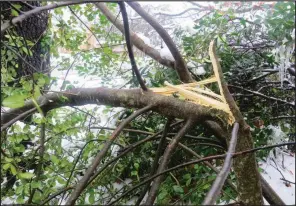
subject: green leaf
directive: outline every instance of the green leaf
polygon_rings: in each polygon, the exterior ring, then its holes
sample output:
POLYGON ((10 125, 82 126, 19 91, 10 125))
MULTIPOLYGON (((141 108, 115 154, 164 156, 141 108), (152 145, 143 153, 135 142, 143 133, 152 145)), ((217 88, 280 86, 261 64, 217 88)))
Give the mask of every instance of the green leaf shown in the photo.
POLYGON ((3 169, 6 170, 8 170, 10 168, 11 164, 12 163, 7 163, 3 165, 3 169))
POLYGON ((163 200, 168 194, 169 193, 165 190, 163 191, 158 195, 158 199, 161 200, 163 200))
POLYGON ((26 172, 24 173, 19 173, 18 176, 20 179, 29 179, 33 177, 34 175, 34 174, 26 172))
POLYGON ((240 22, 245 28, 246 26, 246 20, 242 18, 241 20, 240 18, 240 22))
POLYGON ((41 188, 41 182, 32 182, 31 184, 31 188, 41 188))
POLYGON ((26 95, 14 95, 10 96, 4 99, 2 103, 3 105, 3 106, 11 108, 18 108, 24 106, 25 100, 25 99, 29 97, 26 95))
POLYGON ((173 188, 176 193, 180 193, 180 194, 184 193, 184 192, 183 188, 177 185, 174 185, 173 188))
POLYGON ((19 15, 17 11, 14 9, 11 10, 11 15, 14 16, 18 16, 19 15))
POLYGON ((11 158, 5 157, 5 161, 9 163, 13 161, 13 158, 11 158))
POLYGON ((54 155, 51 155, 50 158, 54 164, 58 164, 59 163, 59 159, 54 155))
POLYGON ((91 205, 92 204, 95 202, 95 198, 94 193, 91 193, 88 199, 91 205))
POLYGON ((23 197, 21 196, 23 195, 21 195, 17 197, 16 201, 18 204, 22 204, 26 202, 25 201, 23 197))
POLYGON ((17 171, 14 165, 10 164, 10 169, 12 174, 15 175, 17 174, 17 171))

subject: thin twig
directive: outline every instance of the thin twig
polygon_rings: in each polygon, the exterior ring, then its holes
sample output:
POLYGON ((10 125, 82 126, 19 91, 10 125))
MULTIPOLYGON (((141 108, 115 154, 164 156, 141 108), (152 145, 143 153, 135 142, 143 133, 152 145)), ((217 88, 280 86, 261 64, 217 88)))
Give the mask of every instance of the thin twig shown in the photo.
POLYGON ((249 90, 247 89, 245 89, 241 87, 233 85, 227 85, 230 87, 236 88, 250 93, 254 94, 254 95, 262 97, 269 100, 274 100, 274 101, 283 103, 293 107, 296 105, 294 104, 281 99, 273 98, 275 97, 270 97, 258 92, 249 90))
POLYGON ((104 146, 95 158, 90 168, 86 171, 84 176, 83 177, 79 182, 76 187, 67 201, 66 205, 74 205, 75 201, 76 201, 87 184, 87 183, 93 174, 95 170, 98 166, 112 144, 118 136, 125 126, 138 116, 145 112, 146 112, 152 108, 152 107, 153 106, 149 105, 139 110, 131 115, 121 123, 118 127, 112 134, 108 141, 106 142, 104 146))
POLYGON ((207 194, 202 204, 205 205, 211 205, 215 204, 216 201, 227 177, 230 171, 232 163, 232 155, 235 151, 235 149, 237 141, 239 127, 239 123, 235 123, 232 131, 232 135, 231 140, 229 144, 229 148, 225 159, 224 164, 221 171, 220 172, 217 176, 210 190, 207 194))
POLYGON ((148 91, 148 90, 145 84, 137 67, 134 56, 131 43, 130 36, 128 19, 126 10, 124 2, 120 2, 117 4, 119 4, 122 15, 124 26, 124 31, 127 47, 132 68, 136 76, 141 87, 144 91, 148 91))

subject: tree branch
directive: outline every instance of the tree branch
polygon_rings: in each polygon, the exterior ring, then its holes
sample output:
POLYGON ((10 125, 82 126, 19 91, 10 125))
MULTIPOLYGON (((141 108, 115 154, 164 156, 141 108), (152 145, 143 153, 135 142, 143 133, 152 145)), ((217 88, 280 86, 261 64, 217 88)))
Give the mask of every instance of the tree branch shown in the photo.
MULTIPOLYGON (((77 88, 67 91, 67 94, 49 93, 42 96, 38 99, 38 104, 44 112, 64 106, 78 106, 88 104, 108 105, 115 107, 142 108, 148 105, 154 105, 153 110, 165 116, 175 117, 181 119, 187 119, 189 114, 196 118, 204 120, 212 120, 224 124, 215 116, 218 114, 222 116, 227 115, 222 111, 192 103, 188 101, 183 101, 173 97, 169 97, 151 92, 144 92, 140 89, 121 89, 99 88, 77 88)), ((23 113, 35 107, 32 101, 27 101, 23 107, 15 109, 12 109, 1 115, 1 125, 6 123, 23 113)), ((31 114, 35 111, 31 111, 26 114, 31 114)))
POLYGON ((162 26, 150 15, 136 2, 128 2, 128 4, 154 28, 161 37, 166 44, 174 58, 176 63, 175 68, 178 74, 181 81, 187 83, 193 82, 194 81, 191 76, 183 59, 182 56, 178 50, 178 49, 173 41, 170 36, 162 26))
POLYGON ((134 119, 138 116, 145 112, 146 112, 152 108, 153 107, 149 105, 139 110, 131 115, 120 124, 117 129, 113 132, 111 136, 99 153, 98 153, 93 162, 90 168, 86 171, 84 176, 83 177, 79 182, 75 188, 71 195, 67 201, 66 205, 74 205, 75 201, 76 201, 87 184, 87 183, 100 163, 102 159, 105 155, 107 152, 109 148, 118 136, 124 127, 134 119))
POLYGON ((233 152, 234 154, 237 141, 239 126, 239 124, 238 123, 234 123, 234 127, 233 127, 231 140, 229 146, 228 152, 227 152, 223 167, 219 174, 217 176, 210 190, 207 194, 202 204, 205 205, 214 205, 218 197, 226 179, 230 171, 232 162, 232 154, 233 152))
POLYGON ((122 15, 123 20, 124 24, 124 33, 126 41, 128 51, 131 64, 133 70, 136 76, 141 87, 144 91, 146 91, 148 90, 145 84, 137 67, 133 52, 131 43, 130 38, 129 26, 127 14, 124 2, 120 2, 117 4, 119 4, 122 15))
MULTIPOLYGON (((157 171, 157 174, 160 173, 165 170, 169 162, 170 158, 178 144, 180 140, 193 126, 196 122, 196 121, 192 119, 188 119, 185 124, 181 129, 176 135, 167 147, 165 151, 160 164, 157 171)), ((154 180, 151 187, 149 194, 145 203, 145 205, 153 205, 154 202, 157 194, 157 192, 163 178, 163 176, 160 176, 154 180)))

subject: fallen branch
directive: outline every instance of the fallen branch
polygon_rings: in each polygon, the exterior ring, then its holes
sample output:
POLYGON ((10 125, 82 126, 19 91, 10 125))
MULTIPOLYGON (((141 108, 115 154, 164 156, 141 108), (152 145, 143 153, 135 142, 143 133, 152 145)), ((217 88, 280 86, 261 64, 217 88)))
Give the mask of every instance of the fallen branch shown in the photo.
MULTIPOLYGON (((189 114, 201 120, 213 120, 223 124, 222 120, 216 117, 218 114, 221 118, 226 114, 222 111, 199 105, 187 101, 183 101, 173 97, 169 97, 151 92, 144 92, 140 89, 121 89, 99 88, 76 88, 68 91, 67 94, 52 93, 41 96, 38 100, 38 104, 43 111, 47 111, 61 107, 68 106, 78 106, 88 104, 107 105, 115 107, 138 108, 142 108, 148 105, 154 105, 152 111, 157 112, 165 116, 175 117, 181 119, 187 119, 189 114)), ((17 117, 19 121, 20 119, 19 115, 35 107, 32 101, 27 101, 23 107, 9 110, 5 113, 1 114, 1 123, 4 124, 17 117)), ((28 114, 28 115, 33 113, 32 109, 28 114)))
POLYGON ((223 167, 219 174, 217 176, 210 190, 207 194, 202 204, 205 205, 211 205, 215 204, 216 201, 224 184, 225 180, 226 180, 231 168, 232 160, 232 155, 235 151, 235 149, 237 141, 239 126, 239 124, 238 123, 234 123, 234 127, 233 127, 231 140, 229 146, 228 152, 227 152, 223 167))

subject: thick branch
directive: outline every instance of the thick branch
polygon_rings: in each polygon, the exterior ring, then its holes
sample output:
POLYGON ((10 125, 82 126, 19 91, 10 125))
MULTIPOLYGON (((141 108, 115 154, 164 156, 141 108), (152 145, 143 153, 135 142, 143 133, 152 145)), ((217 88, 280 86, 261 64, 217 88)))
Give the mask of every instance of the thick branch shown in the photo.
POLYGON ((192 82, 194 81, 191 76, 189 70, 188 70, 184 61, 174 42, 173 41, 170 36, 162 26, 150 15, 136 2, 128 2, 128 4, 154 28, 161 37, 166 44, 173 56, 175 60, 176 64, 176 69, 178 73, 180 80, 186 83, 192 82))
POLYGON ((117 129, 113 132, 111 136, 99 153, 98 153, 93 162, 90 168, 86 171, 84 176, 83 177, 79 182, 76 187, 67 201, 66 205, 74 205, 75 202, 87 184, 89 180, 105 155, 115 139, 116 139, 124 127, 128 124, 134 119, 138 116, 145 112, 146 112, 152 108, 153 107, 149 105, 139 110, 131 115, 120 124, 117 129))
MULTIPOLYGON (((254 154, 251 154, 241 157, 234 161, 234 171, 236 175, 239 195, 240 200, 246 204, 259 205, 263 204, 262 192, 259 173, 258 168, 254 154), (248 179, 244 178, 249 175, 248 179)), ((224 95, 225 99, 228 104, 236 122, 239 123, 239 137, 237 143, 237 151, 240 151, 248 149, 252 149, 254 146, 253 139, 250 132, 250 126, 246 122, 243 117, 239 109, 229 91, 227 85, 226 81, 224 79, 223 74, 220 63, 218 60, 215 49, 215 43, 213 40, 210 44, 209 52, 212 63, 214 68, 218 73, 219 78, 221 81, 221 88, 224 95)), ((229 142, 229 139, 226 140, 229 142)))
MULTIPOLYGON (((169 97, 151 92, 144 92, 140 89, 120 89, 98 88, 74 88, 76 89, 69 90, 64 94, 54 93, 46 94, 38 99, 38 104, 44 112, 49 110, 65 106, 78 106, 88 104, 108 105, 115 107, 142 108, 148 105, 154 105, 153 110, 154 111, 165 116, 169 116, 181 119, 187 119, 189 114, 193 117, 202 120, 214 120, 218 122, 221 121, 216 117, 217 113, 222 116, 227 114, 219 110, 210 109, 206 107, 192 103, 187 101, 183 101, 173 97, 169 97)), ((29 110, 35 107, 31 101, 28 101, 22 108, 12 109, 1 115, 1 124, 4 124, 8 122, 24 112, 29 110)), ((28 115, 34 113, 33 111, 27 114, 28 115)))
POLYGON ((146 91, 148 90, 143 80, 136 64, 135 57, 134 59, 134 54, 133 52, 131 43, 130 38, 129 26, 127 14, 124 2, 119 2, 120 9, 121 11, 124 24, 124 33, 126 41, 128 51, 131 64, 133 72, 134 72, 141 87, 144 91, 146 91))
POLYGON ((235 123, 233 128, 231 140, 229 146, 228 152, 227 152, 223 167, 222 168, 222 169, 215 180, 210 190, 207 194, 205 200, 203 201, 203 205, 211 205, 215 204, 216 201, 224 184, 224 183, 227 178, 228 174, 229 174, 232 162, 232 154, 233 152, 234 154, 237 141, 239 125, 238 123, 235 123))
MULTIPOLYGON (((192 127, 195 123, 195 121, 191 119, 188 119, 185 124, 173 139, 167 147, 165 151, 160 164, 158 168, 157 173, 160 173, 165 170, 174 151, 178 144, 180 140, 192 127)), ((156 178, 152 184, 149 194, 146 201, 145 205, 153 205, 154 202, 157 194, 157 192, 162 180, 163 180, 163 176, 158 176, 160 177, 156 178)))

